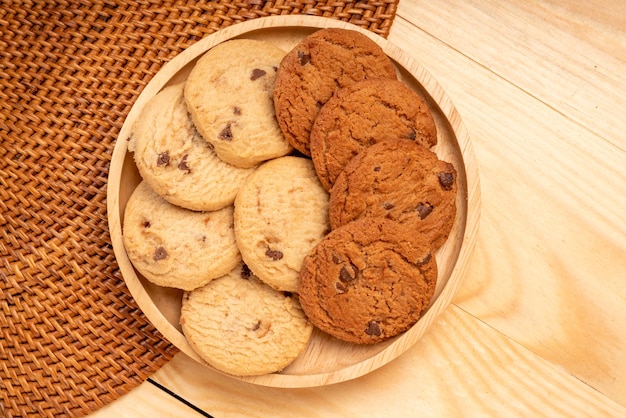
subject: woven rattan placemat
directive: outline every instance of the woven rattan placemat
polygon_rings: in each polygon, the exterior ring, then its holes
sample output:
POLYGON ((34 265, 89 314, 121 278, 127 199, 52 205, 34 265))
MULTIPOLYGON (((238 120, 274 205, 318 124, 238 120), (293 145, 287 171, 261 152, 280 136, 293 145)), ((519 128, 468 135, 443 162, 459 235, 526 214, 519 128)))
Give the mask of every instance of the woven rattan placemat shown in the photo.
POLYGON ((171 358, 177 351, 158 334, 137 307, 119 274, 108 234, 106 212, 106 185, 109 164, 116 136, 137 96, 161 66, 194 42, 219 29, 249 19, 278 14, 311 14, 349 21, 386 37, 395 16, 397 0, 348 2, 336 1, 213 1, 33 0, 29 1, 1 1, 0 10, 0 414, 7 417, 36 416, 79 416, 88 414, 132 389, 171 358))

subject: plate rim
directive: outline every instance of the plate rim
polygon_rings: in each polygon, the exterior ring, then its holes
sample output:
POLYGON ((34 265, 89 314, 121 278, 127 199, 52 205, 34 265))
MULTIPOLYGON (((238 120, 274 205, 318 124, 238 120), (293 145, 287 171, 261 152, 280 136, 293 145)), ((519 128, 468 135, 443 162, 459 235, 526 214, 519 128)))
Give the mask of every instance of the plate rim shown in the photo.
POLYGON ((467 131, 456 108, 446 93, 425 68, 406 51, 371 31, 347 22, 325 17, 301 15, 283 15, 256 18, 227 27, 204 37, 188 47, 163 66, 146 85, 126 116, 116 140, 111 159, 107 183, 107 217, 114 254, 119 267, 121 276, 140 309, 165 338, 185 354, 212 370, 235 379, 264 386, 289 388, 321 386, 354 379, 381 367, 399 356, 416 343, 450 304, 462 281, 462 277, 467 269, 467 261, 474 249, 480 218, 480 181, 472 145, 467 131), (357 31, 369 37, 418 81, 439 107, 455 135, 461 153, 466 187, 466 210, 459 252, 447 282, 434 302, 416 324, 397 338, 387 347, 380 352, 364 360, 337 370, 305 375, 273 373, 260 376, 232 376, 221 372, 210 366, 195 353, 181 332, 172 325, 157 307, 137 276, 124 248, 122 237, 119 188, 122 178, 122 171, 128 151, 128 142, 133 122, 147 101, 165 86, 183 68, 212 47, 224 41, 256 31, 267 29, 287 29, 291 27, 316 29, 331 28, 343 28, 357 31))

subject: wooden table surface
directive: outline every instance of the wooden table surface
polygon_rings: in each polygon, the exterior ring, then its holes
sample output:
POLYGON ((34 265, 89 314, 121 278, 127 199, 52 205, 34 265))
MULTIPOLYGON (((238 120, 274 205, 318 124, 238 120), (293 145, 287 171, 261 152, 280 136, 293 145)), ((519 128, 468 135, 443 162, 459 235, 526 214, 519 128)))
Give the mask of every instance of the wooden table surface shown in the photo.
POLYGON ((388 38, 422 64, 443 87, 459 111, 469 133, 479 167, 481 190, 481 224, 468 272, 451 306, 416 345, 391 363, 361 378, 325 387, 298 389, 268 388, 238 381, 207 370, 181 353, 136 389, 91 416, 97 417, 304 416, 626 416, 626 160, 626 1, 602 0, 591 2, 552 0, 401 0, 388 38))

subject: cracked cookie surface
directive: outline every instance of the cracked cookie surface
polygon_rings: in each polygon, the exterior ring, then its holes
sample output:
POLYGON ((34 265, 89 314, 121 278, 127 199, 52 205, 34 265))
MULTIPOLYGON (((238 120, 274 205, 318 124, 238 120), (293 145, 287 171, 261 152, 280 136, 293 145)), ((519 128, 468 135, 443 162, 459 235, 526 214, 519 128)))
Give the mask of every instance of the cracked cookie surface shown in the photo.
POLYGON ((317 172, 321 182, 327 190, 331 188, 339 174, 350 160, 366 147, 385 139, 395 138, 412 140, 429 148, 437 143, 437 135, 435 121, 427 105, 418 94, 401 81, 392 79, 370 79, 355 83, 339 90, 319 111, 312 128, 310 138, 311 155, 317 172))
POLYGON ((276 72, 285 52, 268 42, 250 39, 236 39, 221 43, 208 51, 201 57, 192 69, 186 82, 184 94, 186 102, 194 123, 203 138, 214 146, 215 151, 222 160, 238 167, 252 167, 264 161, 288 154, 292 149, 288 142, 284 137, 276 120, 273 102, 273 91, 276 72))
POLYGON ((395 69, 391 61, 377 44, 366 36, 356 31, 331 28, 320 30, 305 38, 288 53, 282 61, 277 73, 274 90, 274 103, 278 122, 286 138, 294 148, 306 155, 310 155, 309 139, 312 126, 319 110, 332 96, 338 89, 368 78, 396 78, 395 69))
POLYGON ((160 286, 171 287, 187 290, 195 289, 232 270, 242 260, 236 244, 233 226, 233 209, 232 205, 216 211, 206 212, 198 212, 184 209, 169 203, 159 196, 143 181, 136 188, 129 199, 124 213, 123 236, 124 245, 129 258, 137 270, 149 281, 160 286))
POLYGON ((225 373, 240 376, 260 375, 280 371, 289 364, 303 351, 311 336, 313 327, 304 314, 295 295, 277 291, 264 284, 253 275, 245 264, 241 264, 226 275, 211 282, 205 286, 184 294, 183 298, 180 321, 183 331, 191 346, 208 364, 225 373))
POLYGON ((404 224, 407 229, 426 236, 434 249, 440 247, 448 237, 455 220, 457 187, 456 180, 457 173, 452 164, 439 159, 434 152, 412 141, 395 139, 382 141, 367 148, 353 158, 340 174, 331 190, 329 207, 331 227, 334 229, 360 218, 367 217, 380 217, 392 219, 404 224))
POLYGON ((404 332, 418 320, 429 304, 435 289, 437 278, 437 266, 429 245, 423 238, 410 233, 401 225, 394 221, 380 218, 365 218, 346 225, 333 231, 323 239, 305 259, 301 270, 298 290, 301 306, 313 324, 323 331, 341 340, 361 344, 368 344, 380 342, 404 332))
POLYGON ((259 278, 275 289, 293 292, 297 290, 298 274, 304 257, 323 237, 329 231, 328 208, 328 195, 319 182, 310 159, 288 156, 268 161, 260 166, 240 190, 235 201, 234 223, 236 239, 244 261, 259 278))

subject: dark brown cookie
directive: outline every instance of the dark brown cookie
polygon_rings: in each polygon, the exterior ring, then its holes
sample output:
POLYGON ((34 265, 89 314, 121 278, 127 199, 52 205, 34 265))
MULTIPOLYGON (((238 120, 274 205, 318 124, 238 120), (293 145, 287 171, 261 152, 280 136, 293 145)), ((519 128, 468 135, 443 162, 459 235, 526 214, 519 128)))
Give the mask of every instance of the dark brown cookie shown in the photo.
POLYGON ((317 172, 324 187, 329 190, 339 174, 350 160, 366 147, 385 139, 394 138, 413 140, 429 148, 437 143, 437 134, 434 119, 427 105, 417 93, 399 80, 387 79, 368 79, 339 90, 319 111, 311 131, 310 140, 311 155, 317 172))
POLYGON ((376 43, 360 32, 350 30, 330 28, 320 30, 305 38, 284 57, 277 72, 274 88, 274 102, 277 119, 285 137, 294 148, 306 155, 310 155, 309 144, 310 131, 318 111, 332 96, 336 90, 362 80, 370 78, 396 78, 395 69, 391 61, 376 43))
POLYGON ((302 307, 311 322, 321 330, 341 340, 361 344, 377 343, 406 331, 417 321, 427 308, 434 293, 437 279, 436 261, 426 240, 411 233, 398 222, 380 218, 365 218, 346 225, 333 231, 323 239, 305 259, 300 273, 298 293, 302 307))
POLYGON ((405 225, 407 229, 426 235, 434 248, 440 247, 447 238, 454 222, 456 212, 457 174, 452 164, 438 159, 435 153, 414 141, 397 139, 382 141, 367 148, 351 160, 338 177, 331 191, 329 208, 331 228, 336 228, 363 217, 383 217, 395 220, 405 225))

